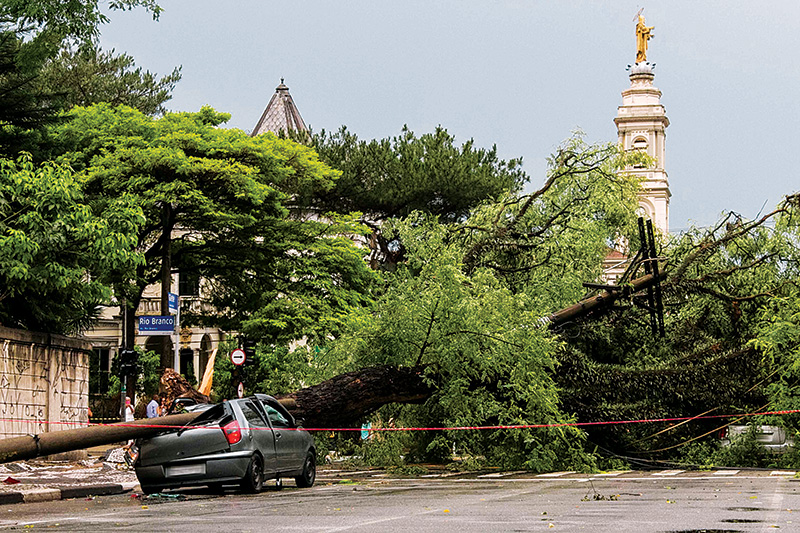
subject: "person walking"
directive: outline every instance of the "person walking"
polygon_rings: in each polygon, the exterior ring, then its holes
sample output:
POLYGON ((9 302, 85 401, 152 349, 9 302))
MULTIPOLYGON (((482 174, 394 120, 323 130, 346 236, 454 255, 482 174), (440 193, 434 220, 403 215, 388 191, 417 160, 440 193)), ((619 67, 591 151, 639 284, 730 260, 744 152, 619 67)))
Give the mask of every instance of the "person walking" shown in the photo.
POLYGON ((160 401, 161 397, 158 393, 154 393, 150 402, 148 403, 146 413, 148 418, 155 418, 161 416, 161 408, 160 401))

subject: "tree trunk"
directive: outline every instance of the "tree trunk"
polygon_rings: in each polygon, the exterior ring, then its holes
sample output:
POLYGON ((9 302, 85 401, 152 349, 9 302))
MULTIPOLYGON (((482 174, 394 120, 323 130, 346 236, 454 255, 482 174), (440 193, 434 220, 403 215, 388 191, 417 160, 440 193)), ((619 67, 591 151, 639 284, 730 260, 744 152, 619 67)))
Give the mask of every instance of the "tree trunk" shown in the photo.
POLYGON ((359 421, 385 404, 394 403, 421 403, 431 396, 432 389, 423 379, 422 368, 399 368, 391 366, 367 367, 366 368, 340 375, 316 385, 282 396, 278 398, 296 418, 304 418, 304 426, 310 428, 348 427, 359 421))

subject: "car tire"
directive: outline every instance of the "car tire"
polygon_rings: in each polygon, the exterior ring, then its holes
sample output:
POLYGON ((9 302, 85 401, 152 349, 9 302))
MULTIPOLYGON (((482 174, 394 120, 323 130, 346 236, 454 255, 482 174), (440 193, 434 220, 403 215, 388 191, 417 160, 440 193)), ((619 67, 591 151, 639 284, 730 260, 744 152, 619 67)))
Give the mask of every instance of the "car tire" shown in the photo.
POLYGON ((314 485, 316 475, 316 461, 314 452, 309 452, 305 460, 302 473, 294 479, 298 488, 308 488, 314 485))
POLYGON ((257 493, 261 491, 263 487, 264 479, 262 461, 260 455, 253 455, 248 465, 246 474, 242 481, 241 485, 244 491, 251 493, 257 493))
POLYGON ((155 487, 147 485, 142 485, 140 486, 142 494, 148 495, 153 494, 159 492, 155 487))

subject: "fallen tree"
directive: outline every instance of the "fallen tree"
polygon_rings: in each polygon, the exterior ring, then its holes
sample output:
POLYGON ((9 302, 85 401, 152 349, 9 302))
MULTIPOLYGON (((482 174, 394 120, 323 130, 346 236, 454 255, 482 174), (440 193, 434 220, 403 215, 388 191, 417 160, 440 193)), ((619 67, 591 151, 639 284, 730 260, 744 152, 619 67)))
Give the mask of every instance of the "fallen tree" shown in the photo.
POLYGON ((143 438, 155 435, 165 430, 165 427, 183 426, 191 422, 200 413, 185 413, 165 417, 137 420, 133 422, 123 422, 107 425, 99 425, 11 438, 0 440, 0 463, 24 460, 102 445, 114 443, 136 438, 143 438))
POLYGON ((422 369, 398 367, 384 365, 365 368, 340 375, 316 385, 278 397, 294 417, 303 419, 306 427, 319 428, 347 427, 361 420, 382 406, 391 403, 423 403, 433 391, 429 384, 423 379, 422 369))

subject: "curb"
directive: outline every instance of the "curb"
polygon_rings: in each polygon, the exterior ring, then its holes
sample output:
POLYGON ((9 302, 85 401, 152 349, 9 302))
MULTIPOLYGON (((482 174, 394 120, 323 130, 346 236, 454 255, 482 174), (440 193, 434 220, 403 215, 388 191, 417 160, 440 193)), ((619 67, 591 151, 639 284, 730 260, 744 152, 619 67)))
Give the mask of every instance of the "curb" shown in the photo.
POLYGON ((134 483, 127 483, 123 484, 105 484, 89 485, 73 487, 61 487, 34 489, 0 493, 0 505, 22 503, 42 502, 74 498, 85 498, 91 496, 100 496, 121 494, 131 490, 138 484, 134 483))

